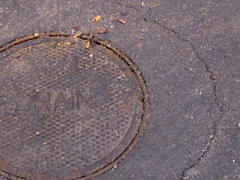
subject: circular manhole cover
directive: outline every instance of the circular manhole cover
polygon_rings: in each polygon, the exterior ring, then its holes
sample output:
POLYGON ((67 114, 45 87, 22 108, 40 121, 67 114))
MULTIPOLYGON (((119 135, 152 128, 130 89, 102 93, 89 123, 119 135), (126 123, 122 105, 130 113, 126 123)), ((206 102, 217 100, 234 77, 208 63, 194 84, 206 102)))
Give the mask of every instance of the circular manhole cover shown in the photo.
POLYGON ((48 179, 71 179, 89 177, 100 173, 109 168, 126 154, 130 149, 143 125, 144 114, 146 109, 146 88, 141 76, 134 64, 118 50, 104 41, 92 39, 90 47, 86 36, 76 37, 64 35, 41 34, 20 39, 1 47, 0 53, 0 170, 8 174, 17 177, 37 180, 48 179))

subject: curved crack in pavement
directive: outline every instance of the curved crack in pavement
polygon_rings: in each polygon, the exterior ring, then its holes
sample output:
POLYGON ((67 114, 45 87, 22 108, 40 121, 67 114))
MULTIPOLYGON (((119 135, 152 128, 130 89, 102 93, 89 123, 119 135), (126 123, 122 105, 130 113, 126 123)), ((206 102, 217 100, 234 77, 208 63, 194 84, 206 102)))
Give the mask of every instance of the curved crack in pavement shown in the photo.
POLYGON ((181 175, 180 180, 184 180, 186 175, 189 170, 193 168, 200 163, 200 162, 206 155, 210 149, 212 144, 214 141, 216 136, 217 130, 217 126, 220 120, 222 119, 223 115, 223 108, 220 102, 219 101, 217 93, 216 78, 214 75, 213 71, 211 71, 209 66, 206 61, 202 58, 201 58, 199 54, 196 50, 196 48, 192 42, 190 40, 182 38, 178 32, 173 29, 170 28, 165 25, 161 24, 158 22, 154 20, 147 20, 145 17, 144 20, 146 19, 146 22, 150 22, 155 24, 167 31, 169 31, 175 35, 178 39, 190 45, 192 49, 192 50, 196 56, 204 65, 206 70, 210 75, 209 77, 212 82, 213 88, 214 100, 219 110, 220 114, 219 113, 219 118, 215 118, 217 119, 213 121, 213 127, 212 134, 205 148, 202 152, 201 156, 194 162, 189 166, 183 170, 181 175))
POLYGON ((212 144, 214 141, 216 136, 217 130, 217 126, 222 118, 223 116, 223 108, 220 102, 219 101, 217 93, 216 78, 214 75, 213 71, 211 71, 209 66, 206 61, 202 58, 201 58, 199 54, 196 50, 196 48, 192 42, 190 40, 182 38, 180 34, 176 31, 175 30, 170 28, 165 25, 161 24, 158 22, 154 20, 147 20, 146 18, 142 18, 144 19, 144 21, 153 23, 157 25, 167 31, 169 31, 175 35, 178 39, 190 45, 192 49, 192 50, 196 56, 204 65, 206 70, 210 75, 209 77, 212 82, 213 88, 214 100, 219 110, 219 118, 215 118, 217 119, 213 121, 213 127, 212 134, 205 148, 202 152, 201 156, 194 162, 189 166, 183 170, 181 175, 180 180, 184 180, 186 175, 189 170, 193 168, 200 163, 200 162, 206 155, 210 149, 212 144))
MULTIPOLYGON (((210 68, 208 64, 199 54, 196 50, 196 48, 194 44, 189 40, 182 37, 181 37, 180 33, 164 24, 162 24, 156 21, 157 20, 152 20, 145 17, 139 9, 131 5, 127 5, 117 1, 114 1, 117 3, 122 6, 124 6, 128 8, 130 8, 136 11, 139 15, 145 22, 154 24, 163 29, 167 32, 169 32, 175 35, 177 38, 178 39, 190 45, 190 46, 192 50, 196 56, 204 65, 206 70, 210 75, 209 77, 212 82, 213 88, 214 100, 219 110, 219 118, 216 118, 215 122, 214 120, 213 122, 213 126, 212 135, 211 135, 205 148, 202 152, 201 156, 196 160, 189 166, 183 170, 181 176, 180 175, 180 180, 184 180, 188 171, 198 165, 202 159, 206 156, 210 149, 212 144, 214 141, 216 136, 217 130, 217 126, 221 120, 224 114, 223 109, 223 107, 219 101, 217 93, 216 78, 214 75, 213 71, 210 68)), ((151 8, 148 9, 151 11, 151 8)))
POLYGON ((217 130, 217 126, 220 120, 222 119, 223 115, 223 108, 220 102, 219 101, 217 93, 216 78, 214 75, 213 71, 211 71, 209 66, 206 61, 202 58, 201 58, 199 54, 196 50, 196 48, 192 42, 190 40, 182 38, 178 32, 173 29, 170 28, 165 25, 163 25, 158 22, 154 20, 148 20, 145 18, 143 18, 144 20, 146 19, 146 22, 151 22, 157 25, 167 31, 169 31, 175 35, 178 39, 190 45, 192 49, 192 50, 196 56, 204 65, 206 70, 210 75, 209 77, 212 82, 213 87, 214 101, 218 108, 220 113, 218 118, 214 121, 213 122, 213 127, 212 134, 205 148, 202 152, 201 156, 194 162, 191 165, 184 169, 181 175, 180 180, 184 180, 186 175, 189 170, 193 168, 200 163, 200 162, 206 155, 210 149, 212 144, 214 141, 216 136, 217 130))

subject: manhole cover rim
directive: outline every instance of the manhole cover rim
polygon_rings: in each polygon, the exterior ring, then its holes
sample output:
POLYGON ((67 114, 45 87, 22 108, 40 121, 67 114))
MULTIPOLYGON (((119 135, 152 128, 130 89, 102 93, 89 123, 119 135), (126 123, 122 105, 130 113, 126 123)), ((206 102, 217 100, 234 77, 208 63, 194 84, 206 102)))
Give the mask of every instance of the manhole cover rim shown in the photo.
MULTIPOLYGON (((136 143, 139 138, 139 136, 143 134, 144 127, 146 126, 146 119, 149 117, 150 113, 149 100, 147 88, 144 80, 140 72, 135 64, 121 51, 113 45, 108 41, 102 40, 97 37, 92 38, 92 42, 102 46, 110 50, 128 65, 131 70, 135 76, 138 82, 141 89, 142 95, 142 99, 141 99, 143 107, 142 106, 143 111, 141 115, 141 120, 138 124, 134 123, 137 127, 132 132, 131 139, 127 143, 128 145, 121 148, 116 148, 109 154, 116 153, 119 155, 113 159, 106 164, 102 165, 102 166, 95 169, 83 176, 79 177, 79 174, 75 172, 71 173, 71 179, 80 178, 86 178, 90 176, 95 176, 102 173, 111 168, 123 159, 131 151, 133 147, 136 143)), ((0 54, 4 53, 7 50, 21 43, 37 39, 48 38, 60 37, 69 38, 77 38, 70 35, 65 34, 51 33, 38 33, 38 35, 35 34, 18 39, 0 47, 0 54)), ((46 178, 46 176, 39 174, 35 174, 33 178, 33 173, 30 174, 24 170, 10 167, 7 163, 0 159, 1 160, 0 167, 4 167, 2 171, 10 175, 16 176, 22 178, 39 179, 46 178)), ((81 34, 78 38, 82 40, 87 40, 89 35, 85 34, 81 34)), ((56 179, 57 177, 52 176, 48 179, 56 179)), ((118 146, 122 146, 122 141, 118 146)), ((123 141, 126 141, 126 138, 124 137, 123 141)))

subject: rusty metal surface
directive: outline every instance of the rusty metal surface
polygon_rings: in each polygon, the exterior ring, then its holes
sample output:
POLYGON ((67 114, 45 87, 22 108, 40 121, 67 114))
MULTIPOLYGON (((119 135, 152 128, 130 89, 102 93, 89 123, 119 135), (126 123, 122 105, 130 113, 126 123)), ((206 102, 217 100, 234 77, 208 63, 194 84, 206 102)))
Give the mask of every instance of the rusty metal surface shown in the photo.
POLYGON ((143 118, 146 107, 145 101, 146 93, 146 88, 136 68, 130 60, 106 42, 98 40, 92 40, 90 47, 86 49, 87 38, 78 38, 70 36, 52 36, 36 34, 13 42, 2 47, 0 53, 0 141, 0 169, 13 177, 33 179, 63 179, 86 178, 112 166, 131 147, 143 125, 143 118))

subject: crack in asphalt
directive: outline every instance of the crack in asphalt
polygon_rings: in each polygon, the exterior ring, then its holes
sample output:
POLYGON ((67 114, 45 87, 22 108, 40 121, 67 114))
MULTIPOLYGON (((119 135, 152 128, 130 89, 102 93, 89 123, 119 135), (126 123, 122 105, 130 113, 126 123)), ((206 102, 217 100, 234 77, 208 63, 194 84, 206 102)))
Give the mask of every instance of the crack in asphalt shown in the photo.
POLYGON ((155 20, 149 20, 144 17, 144 21, 153 23, 157 25, 167 31, 169 31, 175 35, 178 39, 190 45, 192 49, 192 50, 196 56, 204 65, 206 70, 210 75, 209 77, 212 82, 213 88, 214 99, 215 103, 219 109, 220 114, 218 118, 214 121, 213 122, 213 130, 207 145, 206 146, 201 155, 198 159, 189 166, 183 170, 181 175, 180 180, 184 180, 186 175, 189 170, 193 168, 200 163, 200 162, 206 155, 210 149, 213 142, 214 142, 216 135, 218 122, 222 119, 223 115, 223 108, 220 102, 219 101, 217 93, 216 78, 214 75, 213 71, 211 71, 209 66, 206 61, 202 58, 201 58, 199 54, 196 50, 196 48, 192 42, 190 40, 182 38, 180 34, 176 31, 175 30, 170 28, 165 25, 161 24, 155 20))
POLYGON ((160 23, 155 20, 149 20, 144 17, 144 21, 153 23, 167 31, 169 31, 175 35, 178 39, 188 44, 189 44, 197 58, 204 64, 206 70, 210 75, 209 77, 212 82, 213 87, 214 101, 218 108, 220 113, 219 118, 218 118, 214 121, 213 122, 213 130, 209 140, 205 148, 202 152, 201 156, 194 162, 189 166, 183 170, 181 175, 180 180, 184 180, 186 175, 189 170, 193 168, 200 163, 200 162, 206 155, 210 149, 212 144, 214 141, 216 136, 217 130, 217 126, 220 120, 222 119, 223 115, 223 108, 220 102, 219 101, 217 93, 216 78, 214 75, 213 71, 211 71, 209 66, 206 61, 202 58, 196 50, 196 48, 192 42, 190 40, 182 38, 180 34, 176 31, 175 30, 168 27, 167 26, 160 23))
MULTIPOLYGON (((148 23, 152 23, 163 29, 167 32, 169 32, 175 35, 179 40, 189 44, 192 50, 196 56, 204 65, 207 72, 208 73, 210 74, 209 77, 212 83, 213 87, 214 100, 216 105, 217 105, 219 113, 219 118, 216 118, 215 122, 214 120, 213 122, 213 126, 212 135, 211 135, 205 148, 202 152, 201 156, 194 162, 189 166, 182 171, 180 178, 180 180, 184 180, 188 171, 198 165, 202 159, 206 156, 210 149, 212 144, 214 141, 216 136, 217 130, 217 126, 218 124, 221 120, 224 114, 223 109, 223 107, 220 102, 218 97, 217 92, 216 77, 213 72, 210 68, 208 64, 199 54, 196 49, 195 45, 189 40, 182 37, 181 37, 180 33, 173 29, 169 27, 164 23, 164 24, 157 22, 159 21, 149 19, 143 15, 141 11, 137 8, 131 5, 127 5, 117 1, 114 1, 117 3, 122 6, 126 6, 124 7, 130 8, 136 11, 143 20, 148 23)), ((149 9, 151 13, 151 8, 149 8, 149 9)))

